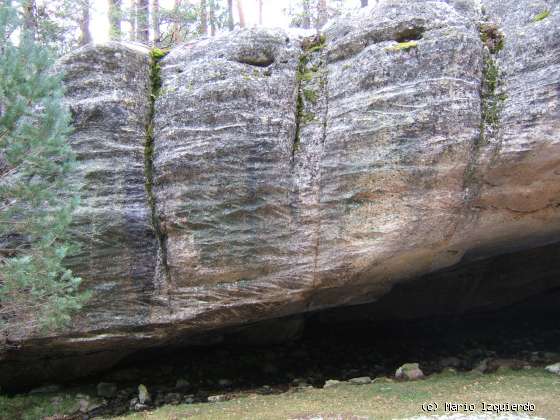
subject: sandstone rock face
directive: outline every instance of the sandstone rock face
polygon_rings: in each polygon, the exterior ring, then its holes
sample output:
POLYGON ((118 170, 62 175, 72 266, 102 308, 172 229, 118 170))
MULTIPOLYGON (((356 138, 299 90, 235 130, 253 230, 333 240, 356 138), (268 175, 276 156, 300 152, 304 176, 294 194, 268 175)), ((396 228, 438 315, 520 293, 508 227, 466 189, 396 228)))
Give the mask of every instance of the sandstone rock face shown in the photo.
MULTIPOLYGON (((104 366, 141 346, 163 345, 181 338, 190 343, 190 334, 324 308, 375 301, 403 281, 505 253, 546 246, 560 239, 560 88, 559 40, 560 10, 554 0, 531 2, 510 0, 488 1, 417 1, 386 0, 373 7, 328 23, 321 35, 305 39, 277 30, 244 30, 178 46, 161 61, 161 91, 151 92, 149 51, 129 45, 86 46, 62 60, 75 127, 72 140, 79 157, 84 180, 82 204, 76 222, 84 251, 69 262, 96 294, 71 331, 58 336, 24 341, 22 349, 0 355, 12 367, 39 348, 79 359, 75 353, 102 354, 104 366), (543 9, 551 12, 544 20, 533 21, 543 9), (151 112, 150 94, 158 93, 151 112), (153 130, 153 145, 145 139, 153 130)), ((1 367, 0 383, 5 383, 19 372, 1 367)), ((540 291, 559 286, 558 282, 543 280, 540 291)), ((47 377, 68 364, 61 363, 43 375, 47 377)))
POLYGON ((82 252, 70 261, 71 268, 84 279, 84 286, 93 291, 93 298, 86 311, 77 321, 79 328, 98 329, 135 325, 147 317, 150 311, 149 298, 152 291, 157 247, 151 223, 151 216, 145 187, 144 152, 149 114, 149 78, 150 70, 149 51, 145 48, 113 43, 104 46, 87 46, 72 53, 60 63, 65 72, 66 98, 73 116, 73 134, 69 137, 77 155, 81 202, 75 218, 75 230, 82 252))
POLYGON ((176 48, 161 62, 163 86, 156 104, 154 132, 154 190, 167 256, 167 273, 160 273, 162 299, 169 301, 172 318, 187 319, 216 310, 220 311, 209 320, 214 326, 228 321, 230 308, 252 302, 260 306, 274 299, 286 299, 292 293, 311 287, 312 259, 299 249, 302 245, 298 239, 306 227, 298 224, 293 193, 292 158, 293 139, 296 131, 297 68, 301 48, 285 34, 266 31, 244 31, 235 35, 207 40, 176 48))

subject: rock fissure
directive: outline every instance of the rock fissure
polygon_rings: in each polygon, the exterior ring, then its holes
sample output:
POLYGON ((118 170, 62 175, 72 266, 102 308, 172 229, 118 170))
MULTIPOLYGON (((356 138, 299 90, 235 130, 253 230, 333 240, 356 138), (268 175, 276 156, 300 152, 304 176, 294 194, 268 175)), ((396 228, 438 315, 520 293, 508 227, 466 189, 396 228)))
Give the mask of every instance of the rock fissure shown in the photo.
MULTIPOLYGON (((153 161, 154 145, 154 128, 155 106, 156 100, 160 93, 162 85, 161 74, 160 61, 167 53, 167 51, 155 48, 150 51, 150 76, 149 109, 148 120, 146 126, 145 161, 145 184, 151 218, 152 227, 156 235, 158 247, 158 265, 163 275, 169 284, 170 275, 167 260, 167 254, 166 235, 162 228, 157 212, 157 207, 156 198, 153 190, 154 184, 154 165, 153 161)), ((171 304, 169 308, 171 311, 171 304)))
POLYGON ((302 78, 303 70, 305 66, 304 60, 307 58, 304 52, 300 58, 298 65, 296 77, 297 78, 296 85, 296 97, 295 120, 295 130, 294 137, 292 145, 292 162, 294 161, 294 157, 299 148, 300 144, 300 133, 302 121, 303 107, 302 78))
MULTIPOLYGON (((329 101, 328 78, 328 68, 326 60, 326 54, 323 53, 319 60, 321 64, 319 87, 321 96, 323 99, 322 127, 319 161, 322 157, 324 152, 327 135, 328 121, 329 101)), ((321 217, 319 217, 317 222, 315 235, 316 235, 313 276, 313 286, 317 287, 317 277, 319 270, 320 242, 321 222, 321 217)), ((321 168, 319 168, 317 176, 318 195, 316 204, 320 212, 321 202, 321 168)))
MULTIPOLYGON (((492 155, 496 155, 500 149, 499 134, 500 117, 507 95, 503 92, 499 92, 502 82, 501 72, 497 61, 496 56, 504 47, 505 37, 496 24, 484 21, 479 26, 480 39, 482 43, 482 68, 480 92, 480 122, 479 135, 472 146, 471 155, 465 171, 464 182, 467 202, 472 202, 479 194, 482 185, 485 181, 478 176, 477 171, 481 164, 480 160, 486 146, 492 148, 492 155)), ((488 19, 483 12, 484 20, 488 19)))
POLYGON ((324 83, 323 73, 326 66, 323 59, 319 58, 325 46, 326 38, 323 34, 318 34, 312 37, 306 38, 302 41, 302 52, 299 59, 296 78, 296 87, 297 91, 296 104, 295 133, 292 150, 292 162, 295 154, 299 149, 301 141, 301 130, 303 126, 312 122, 316 121, 317 117, 314 112, 310 111, 322 98, 324 83), (319 82, 319 90, 316 89, 317 79, 319 82))

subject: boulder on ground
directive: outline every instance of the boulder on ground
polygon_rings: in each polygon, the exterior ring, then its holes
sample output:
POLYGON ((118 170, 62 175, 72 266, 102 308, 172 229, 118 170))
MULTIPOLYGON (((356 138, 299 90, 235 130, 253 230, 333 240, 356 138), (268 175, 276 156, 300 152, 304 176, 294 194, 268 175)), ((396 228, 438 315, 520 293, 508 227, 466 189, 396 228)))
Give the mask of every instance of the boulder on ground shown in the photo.
POLYGON ((418 363, 406 363, 397 369, 395 374, 395 378, 401 380, 416 380, 424 378, 424 374, 420 368, 418 363))

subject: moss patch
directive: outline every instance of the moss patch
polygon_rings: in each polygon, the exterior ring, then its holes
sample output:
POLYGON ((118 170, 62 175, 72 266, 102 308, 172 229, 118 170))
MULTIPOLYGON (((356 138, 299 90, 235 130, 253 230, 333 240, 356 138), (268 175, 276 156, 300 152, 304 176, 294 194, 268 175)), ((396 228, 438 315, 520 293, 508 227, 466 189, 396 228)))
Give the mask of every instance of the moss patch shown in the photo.
POLYGON ((482 121, 485 126, 490 126, 496 128, 498 125, 500 116, 504 101, 508 98, 505 93, 497 93, 497 89, 499 88, 501 81, 500 71, 496 62, 491 56, 486 56, 484 62, 482 94, 482 121))
POLYGON ((317 93, 313 90, 308 88, 303 90, 303 93, 306 101, 316 104, 317 102, 317 93))
POLYGON ((154 130, 153 123, 155 112, 155 102, 161 91, 162 86, 160 60, 166 55, 168 51, 157 48, 153 48, 150 53, 150 105, 147 124, 146 122, 146 137, 144 151, 145 186, 151 215, 152 226, 154 230, 161 250, 164 268, 167 272, 166 261, 166 256, 165 239, 158 219, 156 215, 156 203, 155 196, 153 192, 153 164, 154 142, 154 130))
POLYGON ((150 93, 154 101, 158 95, 160 91, 162 85, 161 78, 161 68, 159 62, 170 51, 157 48, 153 48, 150 52, 150 71, 151 91, 150 93))
POLYGON ((503 32, 499 29, 497 25, 493 23, 484 23, 480 25, 480 38, 482 42, 486 45, 492 54, 494 54, 502 50, 504 46, 505 38, 503 32))
POLYGON ((312 37, 305 38, 302 42, 302 49, 308 53, 312 53, 317 52, 323 49, 326 45, 326 36, 323 34, 319 34, 312 37))
POLYGON ((395 45, 385 48, 385 51, 391 52, 402 51, 408 51, 412 49, 417 48, 418 43, 415 41, 409 41, 405 42, 400 42, 395 45))
POLYGON ((544 10, 538 14, 533 18, 533 22, 538 22, 543 20, 549 16, 550 15, 550 11, 548 10, 544 10))

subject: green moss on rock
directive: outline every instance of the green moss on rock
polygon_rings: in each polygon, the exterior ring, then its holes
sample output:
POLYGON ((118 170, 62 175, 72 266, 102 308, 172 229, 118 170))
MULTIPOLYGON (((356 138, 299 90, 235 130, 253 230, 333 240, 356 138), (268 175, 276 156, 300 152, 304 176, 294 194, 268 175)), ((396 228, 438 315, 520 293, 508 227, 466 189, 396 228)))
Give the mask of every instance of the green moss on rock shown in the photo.
POLYGON ((303 92, 306 101, 310 102, 314 104, 317 103, 317 95, 315 91, 311 89, 304 89, 303 92))
POLYGON ((505 37, 503 33, 496 24, 487 22, 480 25, 480 38, 483 43, 489 50, 493 54, 495 54, 503 49, 505 41, 505 37))
POLYGON ((545 19, 550 15, 550 11, 548 10, 544 10, 536 15, 533 19, 533 22, 537 22, 541 21, 545 19))
POLYGON ((389 52, 404 51, 408 51, 412 49, 417 48, 418 43, 415 41, 408 41, 404 42, 400 42, 395 45, 385 48, 385 50, 389 52))

